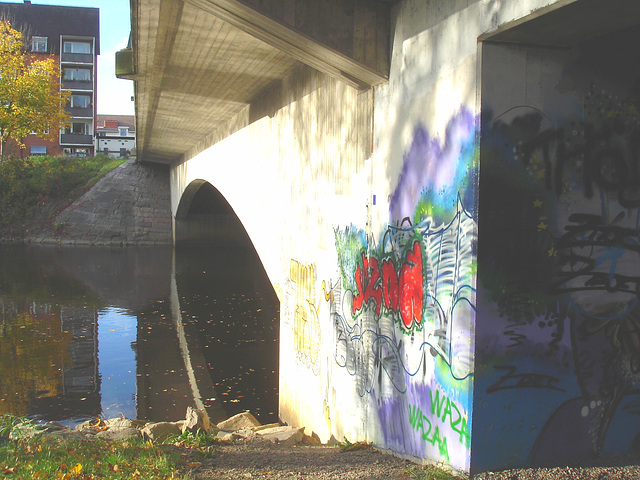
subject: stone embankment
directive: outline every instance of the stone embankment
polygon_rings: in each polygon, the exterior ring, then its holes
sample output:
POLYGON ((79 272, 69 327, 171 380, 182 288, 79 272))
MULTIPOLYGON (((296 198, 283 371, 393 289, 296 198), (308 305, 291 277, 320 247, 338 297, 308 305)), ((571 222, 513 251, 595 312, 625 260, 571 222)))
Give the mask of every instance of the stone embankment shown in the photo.
POLYGON ((55 221, 55 231, 30 238, 32 243, 50 243, 72 245, 122 246, 137 245, 170 245, 172 241, 172 227, 170 203, 169 172, 168 167, 162 165, 140 164, 133 160, 129 160, 107 174, 78 200, 59 214, 55 221))

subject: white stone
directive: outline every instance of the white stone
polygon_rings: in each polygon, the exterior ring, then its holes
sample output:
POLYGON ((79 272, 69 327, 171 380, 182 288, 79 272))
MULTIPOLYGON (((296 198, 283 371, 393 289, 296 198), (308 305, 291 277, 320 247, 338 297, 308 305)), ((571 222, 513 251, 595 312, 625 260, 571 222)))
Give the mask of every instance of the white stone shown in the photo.
POLYGON ((221 430, 238 430, 256 427, 256 426, 260 426, 260 422, 249 412, 244 412, 231 417, 217 424, 217 427, 221 430))
POLYGON ((300 428, 289 426, 283 426, 279 427, 268 428, 257 432, 255 432, 263 438, 283 446, 288 447, 299 443, 304 438, 304 427, 300 428))

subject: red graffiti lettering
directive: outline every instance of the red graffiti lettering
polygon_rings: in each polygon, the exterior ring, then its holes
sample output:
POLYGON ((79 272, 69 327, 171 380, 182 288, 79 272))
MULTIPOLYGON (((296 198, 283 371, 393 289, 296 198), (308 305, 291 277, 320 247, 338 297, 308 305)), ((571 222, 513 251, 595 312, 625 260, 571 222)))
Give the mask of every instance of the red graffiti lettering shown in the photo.
POLYGON ((364 295, 366 282, 365 277, 366 268, 364 266, 366 263, 365 257, 363 252, 362 257, 362 265, 359 264, 356 270, 354 278, 358 292, 358 294, 354 296, 352 303, 352 314, 354 314, 361 309, 364 302, 364 295))
POLYGON ((404 324, 407 329, 411 328, 414 322, 419 325, 422 320, 423 294, 422 267, 422 256, 419 243, 414 243, 412 251, 408 252, 404 263, 401 269, 399 280, 400 292, 400 314, 404 324))
POLYGON ((355 279, 359 294, 354 297, 352 308, 353 313, 362 308, 363 303, 365 304, 373 299, 376 303, 375 309, 378 316, 380 314, 382 294, 379 282, 380 278, 379 268, 377 259, 373 257, 365 257, 364 252, 362 255, 362 265, 359 265, 355 274, 355 279))
POLYGON ((376 302, 375 310, 377 315, 379 315, 381 310, 381 305, 382 293, 380 285, 380 274, 378 266, 378 262, 376 258, 370 257, 368 260, 367 268, 369 275, 369 281, 368 281, 365 293, 365 298, 367 302, 372 299, 376 302))
POLYGON ((404 326, 408 329, 422 322, 423 294, 423 281, 422 254, 420 244, 416 241, 408 252, 399 274, 391 259, 382 260, 381 266, 375 257, 367 257, 362 253, 362 263, 357 266, 354 278, 358 292, 353 298, 352 309, 353 314, 360 310, 371 300, 375 300, 375 312, 379 315, 383 304, 390 311, 399 312, 404 326))
POLYGON ((382 284, 384 304, 390 311, 397 311, 399 298, 398 285, 398 275, 395 266, 390 259, 385 259, 382 264, 382 284))

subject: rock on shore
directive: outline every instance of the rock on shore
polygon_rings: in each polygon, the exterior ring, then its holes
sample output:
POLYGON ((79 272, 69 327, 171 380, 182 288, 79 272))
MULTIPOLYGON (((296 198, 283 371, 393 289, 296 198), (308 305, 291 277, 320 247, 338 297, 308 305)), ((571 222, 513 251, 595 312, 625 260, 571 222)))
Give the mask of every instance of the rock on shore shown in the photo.
POLYGON ((315 444, 319 443, 312 438, 304 435, 304 428, 299 428, 283 425, 278 423, 263 425, 249 412, 244 412, 233 416, 217 424, 212 424, 206 412, 188 407, 184 420, 169 422, 148 422, 140 420, 133 420, 123 417, 104 420, 99 418, 86 421, 76 426, 74 430, 69 429, 56 422, 49 422, 45 424, 36 426, 28 431, 22 430, 14 435, 27 436, 48 433, 64 437, 90 438, 100 438, 108 440, 121 441, 141 437, 156 442, 162 442, 173 436, 181 435, 188 431, 194 433, 198 431, 210 433, 222 441, 264 439, 283 446, 290 446, 303 442, 307 444, 315 444))

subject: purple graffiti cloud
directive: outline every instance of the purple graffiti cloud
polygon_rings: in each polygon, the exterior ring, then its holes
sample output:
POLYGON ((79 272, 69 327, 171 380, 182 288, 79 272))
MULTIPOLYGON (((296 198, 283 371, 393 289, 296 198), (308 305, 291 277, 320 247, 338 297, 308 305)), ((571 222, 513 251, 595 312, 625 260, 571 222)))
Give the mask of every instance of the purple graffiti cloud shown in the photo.
POLYGON ((417 205, 427 192, 436 193, 449 190, 448 194, 460 187, 457 183, 461 180, 468 167, 467 163, 471 160, 467 153, 469 144, 474 142, 475 130, 475 120, 471 111, 463 107, 449 122, 446 128, 444 142, 440 143, 439 138, 431 138, 429 133, 423 125, 417 125, 414 130, 413 140, 408 150, 403 156, 403 165, 396 188, 391 197, 390 206, 390 220, 400 220, 406 217, 412 217, 417 205))

